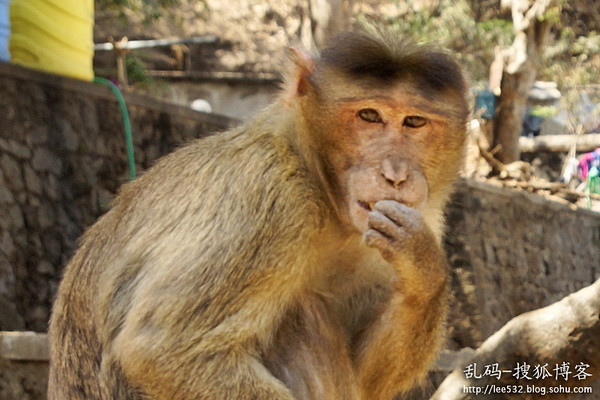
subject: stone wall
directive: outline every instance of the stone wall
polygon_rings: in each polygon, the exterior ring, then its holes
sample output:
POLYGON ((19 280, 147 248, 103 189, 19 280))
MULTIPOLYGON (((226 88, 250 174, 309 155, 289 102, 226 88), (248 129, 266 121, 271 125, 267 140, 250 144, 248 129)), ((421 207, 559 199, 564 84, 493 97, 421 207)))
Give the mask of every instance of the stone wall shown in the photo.
POLYGON ((588 210, 580 209, 524 191, 505 189, 481 182, 462 180, 447 210, 447 225, 446 248, 452 268, 454 303, 451 309, 450 327, 453 347, 458 348, 467 346, 475 347, 516 315, 551 304, 571 293, 591 284, 600 278, 600 214, 588 210))
MULTIPOLYGON (((28 330, 45 331, 51 302, 61 275, 61 270, 71 256, 84 229, 106 210, 113 195, 128 175, 124 130, 121 113, 116 98, 108 88, 97 84, 82 82, 21 68, 12 64, 0 63, 0 330, 28 330)), ((188 139, 223 129, 231 124, 231 120, 157 102, 140 96, 126 95, 131 121, 137 171, 143 171, 158 157, 188 139)))
POLYGON ((45 400, 48 377, 48 343, 46 334, 29 332, 0 332, 0 400, 45 400))
MULTIPOLYGON (((104 87, 28 70, 0 62, 0 330, 26 330, 45 332, 50 307, 64 266, 73 253, 79 236, 104 211, 121 183, 127 180, 127 166, 123 128, 120 111, 113 94, 104 87)), ((600 214, 579 210, 528 193, 498 188, 484 183, 462 180, 457 185, 457 191, 447 211, 448 227, 445 244, 451 262, 454 294, 449 325, 450 348, 475 347, 512 317, 524 312, 547 305, 589 284, 600 277, 600 214)), ((131 115, 137 167, 140 172, 149 167, 154 160, 188 139, 223 129, 232 124, 231 120, 153 101, 139 96, 127 95, 126 99, 131 115)), ((34 372, 43 380, 46 367, 37 361, 31 366, 20 360, 3 361, 0 353, 0 380, 10 381, 16 395, 7 399, 43 399, 43 393, 34 394, 34 389, 24 389, 34 372), (20 393, 31 392, 26 398, 20 393)))
POLYGON ((154 95, 173 103, 187 106, 197 99, 205 99, 211 106, 212 112, 232 118, 244 121, 249 119, 255 114, 273 101, 278 92, 281 85, 278 81, 266 79, 262 80, 241 79, 204 80, 198 79, 194 80, 172 79, 168 81, 168 85, 152 88, 154 95))
MULTIPOLYGON (((104 86, 73 80, 0 63, 0 195, 0 330, 28 330, 45 331, 49 307, 62 269, 74 251, 78 236, 107 208, 114 193, 127 178, 127 166, 122 118, 114 95, 104 86)), ((584 210, 573 210, 568 206, 522 192, 501 189, 484 183, 461 181, 448 211, 447 250, 452 264, 458 314, 454 337, 456 346, 474 346, 513 316, 525 311, 546 305, 592 282, 600 276, 600 215, 584 210)), ((187 139, 223 129, 234 123, 229 119, 157 102, 145 97, 125 95, 131 117, 137 169, 142 172, 156 159, 187 139)))

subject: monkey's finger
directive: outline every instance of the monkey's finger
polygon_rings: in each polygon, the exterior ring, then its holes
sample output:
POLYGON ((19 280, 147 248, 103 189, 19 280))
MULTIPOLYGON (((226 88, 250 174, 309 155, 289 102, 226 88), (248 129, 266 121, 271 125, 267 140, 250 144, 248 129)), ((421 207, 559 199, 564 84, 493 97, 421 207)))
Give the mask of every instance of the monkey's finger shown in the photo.
POLYGON ((373 210, 368 214, 367 225, 368 227, 377 231, 388 238, 394 238, 398 237, 399 233, 400 226, 395 222, 383 213, 377 210, 373 210))
POLYGON ((386 236, 378 230, 373 229, 369 229, 363 234, 364 241, 367 246, 379 249, 383 258, 391 263, 394 255, 394 251, 390 242, 390 238, 386 236))
POLYGON ((381 200, 376 203, 374 207, 374 211, 377 211, 383 214, 395 223, 396 225, 404 227, 406 229, 412 229, 418 227, 421 219, 419 211, 395 200, 381 200))

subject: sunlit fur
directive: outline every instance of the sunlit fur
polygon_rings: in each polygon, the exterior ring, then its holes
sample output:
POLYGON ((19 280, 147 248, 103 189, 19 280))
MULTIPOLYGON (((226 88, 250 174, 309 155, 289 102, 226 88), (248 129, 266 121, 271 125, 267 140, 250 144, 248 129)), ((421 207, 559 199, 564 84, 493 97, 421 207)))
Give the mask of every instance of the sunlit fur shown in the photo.
POLYGON ((458 66, 446 53, 409 44, 395 37, 350 32, 333 41, 317 61, 297 51, 280 98, 251 121, 231 131, 198 140, 161 159, 143 175, 121 189, 112 206, 82 237, 80 248, 66 268, 54 307, 49 332, 51 347, 49 399, 170 399, 256 399, 385 400, 417 383, 433 361, 442 342, 446 309, 447 266, 439 242, 442 229, 442 209, 457 171, 464 141, 466 110, 464 85, 458 66), (358 110, 367 107, 381 113, 383 123, 371 124, 360 118, 358 110), (402 122, 409 115, 424 116, 428 124, 414 128, 402 122))

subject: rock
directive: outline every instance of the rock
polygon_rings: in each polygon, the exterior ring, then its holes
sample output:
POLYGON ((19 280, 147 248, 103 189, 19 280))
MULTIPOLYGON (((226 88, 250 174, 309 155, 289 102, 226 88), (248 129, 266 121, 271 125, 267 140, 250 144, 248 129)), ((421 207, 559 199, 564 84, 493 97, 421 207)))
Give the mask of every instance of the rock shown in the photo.
POLYGON ((98 203, 99 211, 102 213, 108 211, 110 208, 111 203, 114 196, 114 194, 107 190, 102 188, 101 187, 98 191, 98 203))
POLYGON ((43 144, 47 142, 49 134, 48 133, 48 127, 45 125, 39 125, 34 128, 34 130, 31 134, 27 135, 27 142, 30 146, 43 144))
POLYGON ((558 89, 557 83, 555 82, 536 81, 528 94, 529 100, 537 102, 554 102, 558 101, 561 97, 561 93, 558 89))
POLYGON ((39 176, 29 165, 25 164, 23 167, 24 172, 25 184, 26 188, 31 192, 37 195, 42 195, 42 181, 39 176))
POLYGON ((50 200, 55 201, 59 200, 60 196, 60 192, 58 183, 58 179, 53 175, 48 175, 46 179, 44 181, 44 190, 46 194, 50 200))
POLYGON ((22 190, 24 186, 23 184, 23 180, 19 163, 6 153, 4 153, 0 158, 0 169, 2 169, 6 183, 14 190, 22 190))
POLYGON ((0 137, 0 150, 7 152, 18 158, 27 159, 31 157, 31 152, 29 148, 21 144, 14 141, 2 139, 0 137))
POLYGON ((45 258, 52 263, 59 264, 60 262, 62 252, 61 239, 62 241, 63 232, 60 232, 60 234, 46 234, 44 237, 43 243, 42 245, 44 250, 43 253, 45 258))
POLYGON ((59 126, 59 133, 61 137, 62 144, 64 145, 67 150, 74 151, 78 150, 79 144, 79 139, 77 134, 68 120, 64 119, 60 119, 58 122, 59 126))
POLYGON ((62 173, 62 163, 60 159, 53 153, 47 149, 42 147, 38 147, 34 152, 32 161, 32 165, 35 170, 39 172, 50 172, 58 176, 62 173))
POLYGON ((36 270, 37 272, 43 275, 50 275, 54 274, 54 269, 53 265, 49 262, 45 260, 43 260, 38 263, 36 270))
POLYGON ((10 189, 1 181, 0 182, 0 203, 3 207, 6 204, 12 204, 16 201, 10 189))
MULTIPOLYGON (((68 215, 64 208, 59 208, 57 211, 57 223, 56 225, 60 231, 63 238, 66 238, 67 241, 74 244, 81 234, 83 228, 75 221, 68 215)), ((59 255, 60 253, 60 246, 59 248, 59 255)))
POLYGON ((8 208, 8 211, 11 222, 13 229, 20 229, 24 227, 24 221, 23 214, 19 206, 15 204, 15 205, 12 206, 8 208))
POLYGON ((15 304, 1 297, 0 298, 0 330, 12 331, 23 330, 25 327, 25 323, 23 319, 20 315, 15 306, 15 304))
POLYGON ((51 227, 54 223, 56 219, 54 210, 52 208, 49 203, 42 203, 38 210, 38 221, 40 228, 45 229, 51 227))
POLYGON ((2 253, 8 257, 10 257, 15 253, 17 249, 16 248, 13 240, 9 232, 5 230, 0 237, 0 247, 1 253, 2 253))

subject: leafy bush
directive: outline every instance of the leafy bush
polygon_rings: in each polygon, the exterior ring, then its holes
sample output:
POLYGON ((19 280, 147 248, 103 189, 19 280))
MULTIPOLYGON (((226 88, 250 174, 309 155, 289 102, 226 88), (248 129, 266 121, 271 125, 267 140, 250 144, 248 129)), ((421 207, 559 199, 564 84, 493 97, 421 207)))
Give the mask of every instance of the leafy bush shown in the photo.
POLYGON ((129 9, 142 13, 146 22, 160 18, 166 9, 177 6, 181 4, 181 0, 96 0, 96 5, 98 8, 105 9, 111 8, 119 10, 121 13, 121 17, 124 18, 124 10, 129 9))
MULTIPOLYGON (((437 5, 417 11, 409 9, 406 14, 397 17, 387 18, 383 21, 395 31, 404 36, 408 36, 421 43, 434 43, 446 48, 453 50, 470 75, 473 81, 487 81, 489 66, 494 57, 494 46, 508 46, 512 43, 514 36, 511 22, 503 19, 495 18, 477 22, 469 3, 465 0, 440 0, 437 5)), ((380 22, 376 16, 368 15, 360 15, 357 19, 359 25, 380 22)))
MULTIPOLYGON (((500 9, 500 0, 442 0, 430 2, 430 6, 414 11, 415 0, 407 6, 404 1, 394 0, 400 9, 404 10, 401 15, 389 18, 372 15, 359 15, 357 19, 358 25, 384 22, 400 34, 411 37, 418 42, 435 43, 454 51, 470 77, 474 85, 482 88, 487 86, 490 65, 494 58, 494 49, 499 46, 504 49, 510 46, 515 38, 510 14, 500 9)), ((577 10, 586 10, 593 6, 595 0, 576 0, 575 5, 561 0, 558 6, 550 8, 543 18, 553 23, 552 33, 546 46, 538 75, 539 80, 556 81, 563 95, 561 109, 573 110, 581 104, 581 91, 584 86, 591 103, 600 104, 600 90, 589 90, 589 85, 597 82, 600 75, 600 35, 593 30, 599 23, 577 10)), ((572 116, 578 113, 571 111, 572 116)))

